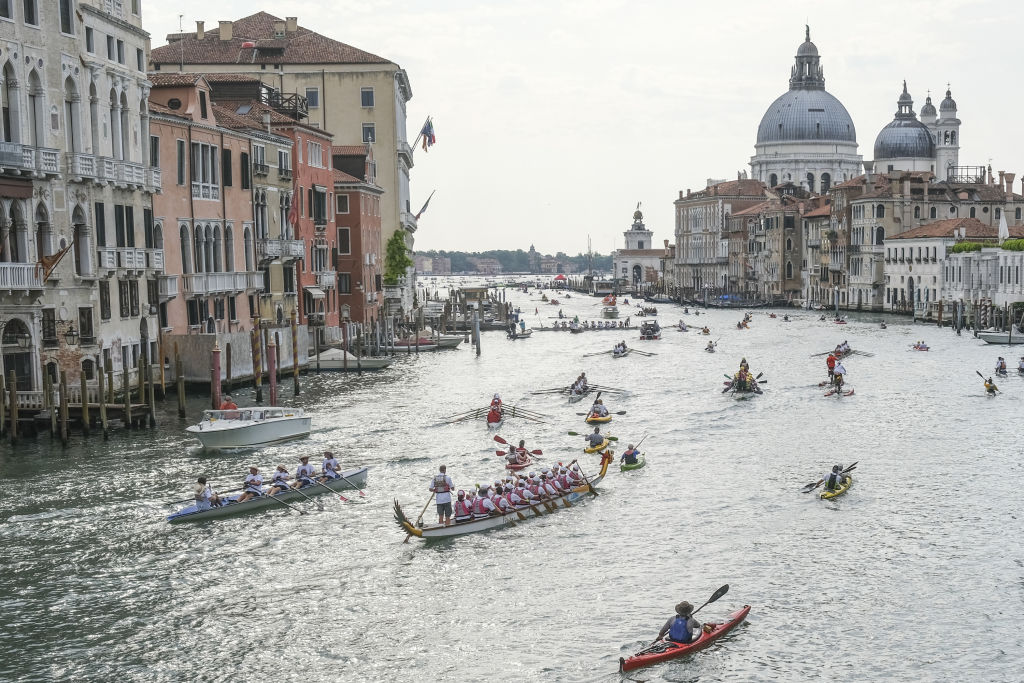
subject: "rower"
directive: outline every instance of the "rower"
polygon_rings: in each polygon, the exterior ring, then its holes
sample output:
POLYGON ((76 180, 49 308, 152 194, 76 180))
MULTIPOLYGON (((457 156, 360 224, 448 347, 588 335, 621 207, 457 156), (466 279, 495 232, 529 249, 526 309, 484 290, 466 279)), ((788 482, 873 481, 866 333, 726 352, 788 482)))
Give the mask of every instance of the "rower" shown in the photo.
POLYGON ((739 367, 741 371, 749 371, 749 365, 745 358, 742 358, 739 367))
POLYGON ((230 395, 226 395, 223 400, 219 407, 220 410, 238 410, 237 404, 235 403, 230 395))
POLYGON ((694 608, 691 603, 684 601, 676 606, 675 610, 676 614, 669 619, 659 632, 657 640, 661 640, 667 636, 669 641, 687 644, 699 638, 702 630, 701 624, 692 616, 694 608))
POLYGON ((288 472, 283 465, 278 465, 272 477, 271 486, 267 494, 271 496, 284 491, 289 490, 290 487, 287 481, 290 477, 288 472))
POLYGON ((578 463, 574 463, 566 472, 566 478, 569 485, 574 487, 579 485, 583 481, 583 477, 579 469, 578 463))
POLYGON ((996 365, 996 372, 1001 374, 1005 374, 1007 370, 1006 363, 1003 357, 998 357, 996 365))
POLYGON ((833 371, 834 373, 834 380, 837 387, 841 388, 843 384, 845 379, 845 375, 847 372, 841 361, 836 363, 833 371))
POLYGON ((477 497, 472 504, 473 519, 477 519, 487 517, 498 512, 494 504, 488 494, 489 488, 486 483, 479 488, 477 497))
POLYGON ((600 427, 595 427, 593 432, 585 437, 587 440, 590 448, 595 448, 601 446, 606 440, 604 436, 600 432, 600 427))
POLYGON ((492 405, 487 414, 486 419, 489 424, 495 424, 502 421, 503 418, 501 408, 492 405))
POLYGON ((829 383, 830 385, 834 383, 834 369, 836 365, 837 361, 835 354, 830 352, 826 360, 828 371, 829 383))
POLYGON ((303 455, 299 457, 301 463, 296 472, 293 487, 299 489, 313 484, 314 474, 314 468, 308 461, 309 455, 303 455))
POLYGON ((205 477, 200 476, 194 488, 195 508, 199 511, 210 509, 211 507, 220 505, 220 500, 216 493, 213 492, 205 477))
POLYGON ((623 452, 623 453, 619 461, 627 465, 633 465, 637 464, 637 459, 639 455, 639 451, 635 448, 633 444, 629 444, 627 450, 623 452))
POLYGON ((843 477, 842 470, 842 465, 834 465, 831 472, 826 474, 823 478, 825 483, 825 490, 829 491, 833 491, 837 489, 841 486, 843 477))
POLYGON ((451 495, 450 491, 454 488, 453 480, 446 474, 446 466, 442 464, 439 468, 439 474, 434 476, 428 489, 434 493, 439 519, 438 524, 450 525, 452 510, 451 495))
POLYGON ((455 522, 457 523, 469 521, 472 517, 472 507, 466 498, 466 492, 463 490, 459 490, 457 496, 454 506, 454 510, 455 522))
POLYGON ((1024 373, 1024 356, 1022 356, 1019 362, 1018 368, 1018 372, 1020 373, 1024 373))
POLYGON ((710 331, 708 327, 706 326, 704 326, 702 330, 702 333, 706 335, 710 334, 710 331))
POLYGON ((501 408, 502 402, 500 394, 495 393, 491 402, 491 408, 501 408))
POLYGON ((714 351, 715 346, 714 342, 709 340, 708 344, 706 348, 707 351, 714 351))
POLYGON ((322 465, 322 474, 318 481, 325 483, 339 478, 339 463, 335 458, 333 453, 329 451, 323 453, 324 459, 322 465))
POLYGON ((523 480, 519 480, 511 492, 510 501, 517 508, 529 507, 533 496, 526 488, 523 480))
POLYGON ((263 479, 257 467, 252 466, 248 475, 245 478, 242 485, 243 491, 236 502, 240 503, 245 502, 255 497, 263 496, 262 484, 263 486, 263 479))

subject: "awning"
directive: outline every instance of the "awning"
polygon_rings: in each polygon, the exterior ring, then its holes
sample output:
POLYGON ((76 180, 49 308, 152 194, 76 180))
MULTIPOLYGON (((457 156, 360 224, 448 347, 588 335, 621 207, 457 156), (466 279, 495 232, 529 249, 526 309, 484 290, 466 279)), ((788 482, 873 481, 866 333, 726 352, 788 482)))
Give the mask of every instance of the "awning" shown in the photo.
POLYGON ((307 287, 303 289, 307 293, 314 299, 324 299, 325 295, 324 291, 318 287, 307 287))

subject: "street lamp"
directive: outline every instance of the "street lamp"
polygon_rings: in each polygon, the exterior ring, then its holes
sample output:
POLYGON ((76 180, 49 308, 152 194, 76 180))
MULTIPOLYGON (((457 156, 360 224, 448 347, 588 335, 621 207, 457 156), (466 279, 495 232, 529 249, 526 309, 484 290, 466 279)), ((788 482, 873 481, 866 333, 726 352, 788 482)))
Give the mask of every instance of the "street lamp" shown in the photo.
POLYGON ((66 343, 70 346, 76 345, 79 339, 79 335, 72 324, 66 332, 64 336, 66 343))

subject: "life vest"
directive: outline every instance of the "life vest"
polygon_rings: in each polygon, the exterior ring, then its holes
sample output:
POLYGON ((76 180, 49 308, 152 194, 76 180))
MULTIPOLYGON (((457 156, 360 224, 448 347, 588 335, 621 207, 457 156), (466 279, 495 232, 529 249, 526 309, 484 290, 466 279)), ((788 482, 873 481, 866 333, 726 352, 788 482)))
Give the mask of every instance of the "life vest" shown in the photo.
POLYGON ((669 638, 674 641, 684 643, 689 643, 693 635, 692 631, 688 623, 689 617, 676 616, 670 628, 669 634, 669 638))
POLYGON ((529 460, 525 449, 517 449, 516 461, 521 464, 526 464, 529 460))
POLYGON ((556 479, 562 489, 565 490, 569 488, 570 484, 566 475, 562 474, 556 479))
POLYGON ((830 355, 829 356, 826 362, 829 369, 833 369, 836 363, 836 360, 834 356, 830 355))
POLYGON ((843 476, 839 473, 834 472, 829 475, 826 487, 830 490, 837 488, 840 484, 843 476))
POLYGON ((433 481, 435 494, 440 493, 445 493, 450 492, 451 488, 447 483, 447 477, 443 474, 439 474, 435 476, 433 481))
POLYGON ((493 408, 488 412, 487 418, 487 422, 492 423, 496 423, 502 421, 502 415, 500 411, 493 408))
POLYGON ((472 512, 474 516, 488 516, 490 512, 484 505, 484 501, 489 500, 486 498, 481 496, 475 500, 472 506, 472 512))
POLYGON ((540 488, 539 484, 536 483, 527 488, 527 489, 536 497, 541 495, 540 488))
POLYGON ((461 500, 456 500, 455 507, 455 517, 470 517, 473 511, 471 506, 463 499, 461 500))

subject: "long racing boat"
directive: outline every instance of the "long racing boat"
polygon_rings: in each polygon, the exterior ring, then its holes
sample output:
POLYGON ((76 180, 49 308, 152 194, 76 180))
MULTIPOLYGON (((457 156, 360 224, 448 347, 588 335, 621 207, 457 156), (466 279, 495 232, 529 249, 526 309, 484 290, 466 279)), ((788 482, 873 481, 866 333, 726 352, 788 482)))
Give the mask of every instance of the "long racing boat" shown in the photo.
POLYGON ((394 503, 395 521, 410 537, 415 536, 426 540, 464 535, 510 525, 535 517, 556 512, 560 509, 568 508, 588 494, 605 477, 613 456, 607 454, 602 457, 601 468, 598 474, 587 479, 589 483, 574 488, 561 496, 545 499, 529 506, 490 516, 462 522, 454 522, 447 526, 434 524, 418 526, 408 519, 397 500, 394 503))

